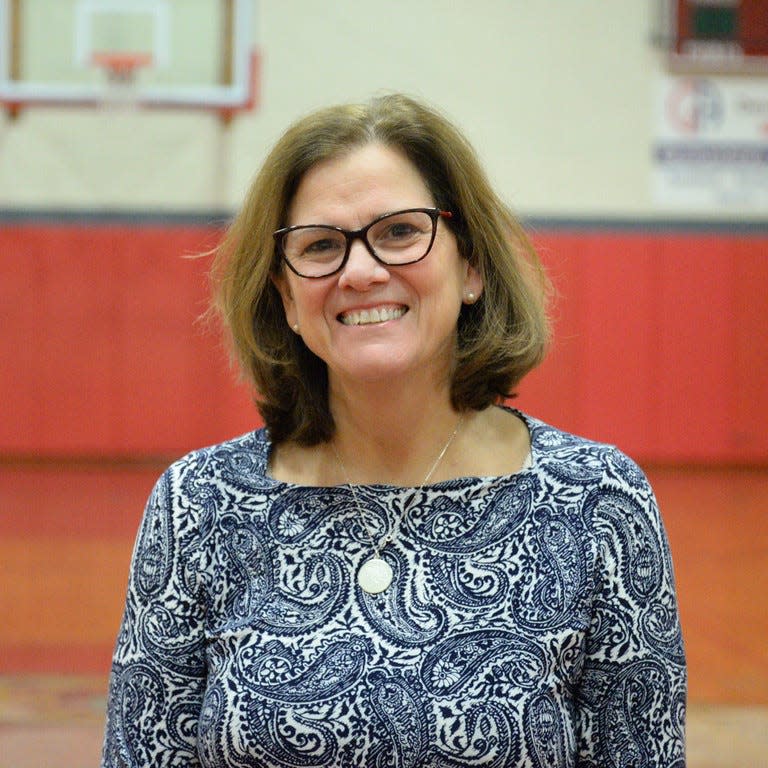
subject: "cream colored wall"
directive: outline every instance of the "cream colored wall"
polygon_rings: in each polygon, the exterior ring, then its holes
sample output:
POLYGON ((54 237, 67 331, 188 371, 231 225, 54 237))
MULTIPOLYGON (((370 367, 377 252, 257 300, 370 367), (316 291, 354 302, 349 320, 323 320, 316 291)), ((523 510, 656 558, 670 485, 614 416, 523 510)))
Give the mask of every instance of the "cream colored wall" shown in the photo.
POLYGON ((333 102, 363 99, 379 91, 401 90, 426 99, 443 110, 465 130, 507 201, 525 215, 651 216, 658 213, 650 199, 650 152, 653 86, 662 66, 650 44, 651 0, 378 0, 259 0, 253 32, 263 56, 260 105, 256 111, 238 116, 228 129, 209 113, 110 111, 68 108, 26 109, 14 122, 5 116, 0 123, 0 208, 58 207, 90 210, 105 208, 198 211, 235 207, 269 146, 290 121, 310 109, 333 102))

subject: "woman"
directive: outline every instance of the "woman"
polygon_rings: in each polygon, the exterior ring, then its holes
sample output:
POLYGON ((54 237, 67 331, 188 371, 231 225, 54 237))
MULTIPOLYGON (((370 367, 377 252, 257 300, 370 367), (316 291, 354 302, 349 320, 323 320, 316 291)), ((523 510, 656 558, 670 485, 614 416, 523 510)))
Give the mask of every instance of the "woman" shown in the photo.
POLYGON ((683 766, 685 669, 668 547, 652 493, 638 467, 615 449, 574 437, 499 404, 542 357, 546 344, 545 279, 518 223, 491 189, 470 146, 443 117, 418 102, 394 94, 363 105, 335 107, 307 116, 291 128, 272 150, 216 256, 217 300, 241 363, 256 388, 266 429, 191 454, 168 468, 150 497, 134 555, 125 616, 114 659, 103 766, 683 766))

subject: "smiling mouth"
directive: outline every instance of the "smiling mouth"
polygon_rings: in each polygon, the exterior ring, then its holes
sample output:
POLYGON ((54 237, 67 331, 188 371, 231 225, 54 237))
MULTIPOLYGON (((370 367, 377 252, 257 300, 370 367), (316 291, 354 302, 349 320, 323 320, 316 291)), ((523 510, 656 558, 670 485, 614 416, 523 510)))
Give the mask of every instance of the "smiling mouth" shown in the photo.
POLYGON ((356 326, 381 323, 400 318, 407 312, 407 307, 401 306, 399 307, 388 307, 365 310, 351 311, 342 313, 337 317, 344 325, 351 326, 356 326))

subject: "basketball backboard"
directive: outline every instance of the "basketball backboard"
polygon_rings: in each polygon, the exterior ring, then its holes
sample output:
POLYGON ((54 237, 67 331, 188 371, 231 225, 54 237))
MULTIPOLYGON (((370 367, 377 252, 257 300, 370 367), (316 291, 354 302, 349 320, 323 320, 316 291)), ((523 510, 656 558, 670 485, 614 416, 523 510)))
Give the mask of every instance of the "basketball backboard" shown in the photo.
POLYGON ((255 0, 0 0, 0 101, 13 111, 36 104, 61 105, 97 105, 110 101, 118 90, 130 88, 130 100, 140 106, 181 107, 216 110, 227 113, 254 107, 258 60, 254 49, 255 0))

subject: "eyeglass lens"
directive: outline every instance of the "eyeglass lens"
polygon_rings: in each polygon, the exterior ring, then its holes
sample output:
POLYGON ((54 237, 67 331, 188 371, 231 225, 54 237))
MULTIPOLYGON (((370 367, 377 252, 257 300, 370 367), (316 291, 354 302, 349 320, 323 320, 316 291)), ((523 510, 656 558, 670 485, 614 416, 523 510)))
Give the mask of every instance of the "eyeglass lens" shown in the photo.
MULTIPOLYGON (((391 214, 376 221, 370 226, 365 234, 368 244, 381 261, 392 265, 405 264, 420 260, 425 256, 432 242, 435 220, 429 213, 422 211, 405 211, 391 214)), ((318 226, 307 226, 291 230, 283 235, 282 248, 284 256, 298 273, 307 276, 320 276, 332 273, 341 265, 347 251, 347 238, 344 233, 330 227, 318 226)))

